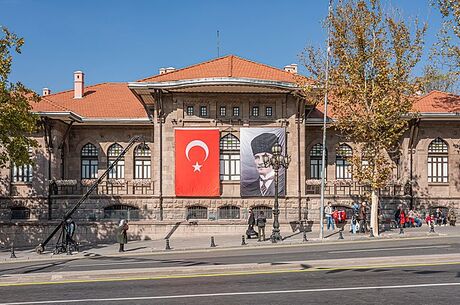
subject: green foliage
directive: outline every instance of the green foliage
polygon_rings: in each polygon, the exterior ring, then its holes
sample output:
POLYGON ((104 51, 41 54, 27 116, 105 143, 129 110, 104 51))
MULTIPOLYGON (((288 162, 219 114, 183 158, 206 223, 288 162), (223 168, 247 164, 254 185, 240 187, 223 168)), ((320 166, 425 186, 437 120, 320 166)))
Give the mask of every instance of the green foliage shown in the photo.
POLYGON ((374 190, 384 187, 391 177, 392 163, 387 153, 394 150, 407 127, 407 117, 412 109, 413 103, 412 95, 419 90, 419 85, 411 80, 411 72, 420 59, 422 53, 423 37, 427 26, 421 26, 415 21, 413 32, 403 19, 384 13, 378 0, 341 0, 333 9, 327 21, 330 27, 330 49, 329 80, 327 86, 324 72, 325 60, 313 47, 306 48, 303 54, 304 64, 311 77, 318 79, 315 89, 303 88, 304 92, 313 91, 324 93, 327 87, 331 109, 329 113, 335 120, 334 126, 345 136, 348 141, 354 141, 359 149, 355 152, 353 160, 354 176, 357 180, 370 185, 374 190))
POLYGON ((9 162, 13 162, 19 165, 27 164, 31 163, 29 152, 30 149, 38 146, 37 142, 28 137, 37 130, 38 122, 38 117, 32 114, 30 102, 38 102, 39 98, 35 93, 25 87, 20 83, 11 83, 8 78, 11 71, 11 67, 13 59, 12 52, 20 53, 24 40, 12 33, 6 28, 2 26, 0 37, 0 166, 4 166, 9 162))

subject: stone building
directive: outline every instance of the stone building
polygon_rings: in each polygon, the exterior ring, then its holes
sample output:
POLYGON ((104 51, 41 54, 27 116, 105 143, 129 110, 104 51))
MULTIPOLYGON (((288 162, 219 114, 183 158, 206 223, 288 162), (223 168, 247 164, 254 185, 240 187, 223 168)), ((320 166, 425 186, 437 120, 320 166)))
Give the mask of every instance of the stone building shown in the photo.
MULTIPOLYGON (((136 142, 73 216, 80 225, 81 235, 88 239, 103 239, 109 237, 114 222, 121 218, 129 218, 134 238, 160 238, 174 231, 178 234, 244 232, 249 209, 264 210, 271 217, 274 200, 272 196, 241 196, 240 187, 241 164, 240 155, 240 134, 244 128, 267 128, 282 129, 285 134, 285 152, 293 158, 284 178, 285 195, 280 198, 280 219, 283 232, 296 230, 300 221, 311 220, 318 224, 321 157, 322 112, 296 96, 297 65, 293 64, 279 69, 231 55, 181 69, 163 68, 158 75, 127 83, 105 83, 85 86, 83 71, 74 72, 74 89, 52 94, 48 88, 43 89, 43 100, 32 108, 42 117, 43 129, 35 136, 41 147, 32 153, 35 165, 0 169, 0 220, 4 241, 9 240, 13 231, 30 233, 31 237, 26 242, 32 243, 44 236, 103 173, 135 136, 142 136, 144 142, 136 142), (220 136, 219 196, 176 196, 175 133, 176 129, 218 129, 220 136)), ((417 98, 414 107, 420 116, 412 121, 393 159, 395 163, 394 179, 380 194, 382 212, 391 215, 395 204, 402 203, 417 209, 453 206, 458 209, 460 200, 460 145, 459 122, 460 96, 435 91, 417 98)), ((347 158, 354 153, 353 143, 345 143, 330 129, 327 137, 327 171, 326 200, 337 206, 349 207, 353 200, 363 200, 367 188, 354 182, 347 158)))

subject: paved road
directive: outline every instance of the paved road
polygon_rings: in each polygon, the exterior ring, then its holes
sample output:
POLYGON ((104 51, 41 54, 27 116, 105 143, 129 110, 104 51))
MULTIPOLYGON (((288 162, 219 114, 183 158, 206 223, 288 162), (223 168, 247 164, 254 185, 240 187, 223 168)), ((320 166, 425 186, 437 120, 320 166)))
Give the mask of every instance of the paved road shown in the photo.
POLYGON ((154 304, 241 304, 403 304, 460 304, 460 265, 443 265, 396 268, 364 269, 311 271, 305 270, 282 273, 251 275, 200 276, 184 279, 138 280, 89 283, 81 283, 0 287, 1 304, 154 304))
POLYGON ((415 255, 446 254, 460 253, 460 237, 440 237, 433 239, 418 239, 382 240, 371 242, 356 242, 329 244, 313 244, 301 246, 265 248, 235 249, 216 250, 182 253, 169 252, 163 254, 141 255, 132 255, 128 253, 120 256, 113 256, 91 257, 83 259, 78 259, 15 263, 11 264, 0 264, 0 275, 37 273, 59 271, 80 271, 114 269, 153 268, 210 265, 219 265, 249 263, 271 263, 291 261, 349 258, 415 255))

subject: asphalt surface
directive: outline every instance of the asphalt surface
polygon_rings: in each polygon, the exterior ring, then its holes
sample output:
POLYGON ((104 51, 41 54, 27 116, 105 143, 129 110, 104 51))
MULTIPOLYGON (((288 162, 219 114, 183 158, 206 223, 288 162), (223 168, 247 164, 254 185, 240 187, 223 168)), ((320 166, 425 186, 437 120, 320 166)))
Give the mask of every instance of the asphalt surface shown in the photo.
POLYGON ((460 253, 460 237, 440 237, 429 239, 382 240, 371 242, 355 242, 328 244, 307 244, 303 246, 265 248, 232 249, 183 252, 166 252, 162 254, 142 254, 130 255, 129 252, 121 255, 92 257, 88 252, 89 257, 82 259, 56 260, 9 263, 0 263, 0 276, 12 274, 28 274, 59 271, 60 272, 88 271, 93 270, 149 268, 175 267, 236 264, 249 263, 272 263, 294 261, 325 259, 356 258, 368 257, 443 254, 460 253))
POLYGON ((205 276, 183 279, 140 280, 88 283, 81 283, 0 287, 1 304, 153 304, 285 304, 454 304, 460 304, 460 265, 443 265, 396 268, 333 270, 297 272, 278 274, 240 275, 206 277, 205 276))

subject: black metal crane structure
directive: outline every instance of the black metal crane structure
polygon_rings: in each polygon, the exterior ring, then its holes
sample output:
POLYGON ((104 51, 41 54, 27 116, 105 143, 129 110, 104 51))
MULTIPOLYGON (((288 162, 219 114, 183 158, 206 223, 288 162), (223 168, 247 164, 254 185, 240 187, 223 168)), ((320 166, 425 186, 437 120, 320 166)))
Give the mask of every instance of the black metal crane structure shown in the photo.
POLYGON ((61 230, 61 233, 59 239, 61 242, 56 244, 56 252, 60 253, 65 251, 69 252, 69 245, 63 241, 66 235, 66 222, 81 205, 90 195, 123 157, 130 148, 137 142, 141 142, 145 143, 143 136, 133 136, 128 143, 128 144, 114 161, 105 171, 91 186, 87 191, 79 200, 64 216, 60 223, 43 242, 38 245, 34 250, 39 254, 43 254, 45 247, 58 231, 61 230), (59 250, 62 249, 62 251, 59 250))

